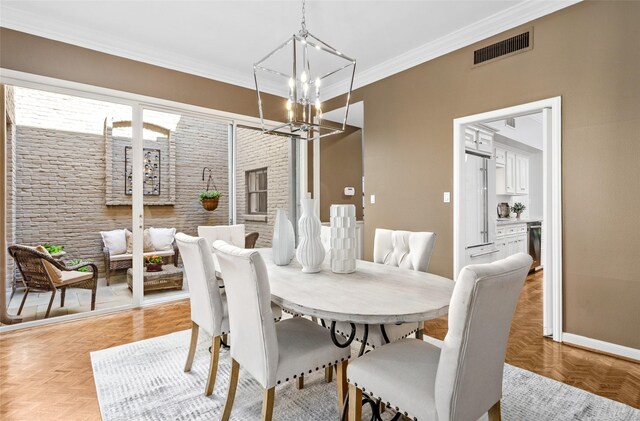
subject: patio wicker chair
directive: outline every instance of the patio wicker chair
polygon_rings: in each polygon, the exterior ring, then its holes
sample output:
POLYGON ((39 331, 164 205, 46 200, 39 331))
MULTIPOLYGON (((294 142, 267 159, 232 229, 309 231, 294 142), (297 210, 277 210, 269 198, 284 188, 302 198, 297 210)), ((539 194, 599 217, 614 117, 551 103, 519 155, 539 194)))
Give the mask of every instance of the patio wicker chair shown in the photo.
POLYGON ((91 310, 95 309, 98 273, 97 265, 90 263, 83 263, 75 266, 69 267, 47 255, 30 247, 18 245, 8 246, 9 253, 16 263, 20 271, 26 289, 17 314, 21 314, 29 292, 33 291, 44 292, 53 292, 44 318, 48 318, 57 290, 61 290, 61 307, 64 307, 65 292, 68 287, 92 290, 91 310), (62 272, 61 280, 53 280, 43 262, 47 262, 62 272), (84 267, 90 267, 93 272, 82 272, 77 270, 84 267))

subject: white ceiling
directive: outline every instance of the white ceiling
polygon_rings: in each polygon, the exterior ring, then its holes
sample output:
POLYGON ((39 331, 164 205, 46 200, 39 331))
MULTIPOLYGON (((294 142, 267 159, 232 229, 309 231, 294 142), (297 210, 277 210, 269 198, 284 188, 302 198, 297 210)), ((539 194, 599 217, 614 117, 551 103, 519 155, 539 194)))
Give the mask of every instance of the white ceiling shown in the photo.
MULTIPOLYGON (((299 1, 25 1, 3 0, 0 4, 0 25, 6 27, 117 55, 248 87, 254 87, 252 65, 300 29, 301 5, 299 1)), ((310 0, 307 5, 307 27, 313 34, 357 60, 356 88, 572 4, 579 0, 534 1, 530 0, 467 1, 343 1, 310 0)), ((345 92, 346 86, 339 84, 325 89, 325 95, 333 96, 345 92)))

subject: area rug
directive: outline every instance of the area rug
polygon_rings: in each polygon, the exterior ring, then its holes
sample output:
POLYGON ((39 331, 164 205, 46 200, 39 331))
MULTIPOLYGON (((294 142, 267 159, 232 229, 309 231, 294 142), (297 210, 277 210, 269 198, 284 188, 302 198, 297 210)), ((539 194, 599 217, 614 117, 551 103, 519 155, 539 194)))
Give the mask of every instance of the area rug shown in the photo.
MULTIPOLYGON (((230 359, 228 350, 222 350, 214 395, 207 397, 203 395, 209 361, 208 347, 211 339, 201 334, 191 373, 183 372, 189 340, 189 330, 175 333, 91 353, 93 371, 103 421, 128 420, 219 420, 223 409, 229 377, 230 359)), ((502 416, 504 421, 543 420, 593 420, 640 421, 640 411, 628 406, 506 364, 504 374, 502 416)), ((305 379, 305 388, 299 391, 292 382, 277 387, 273 419, 283 421, 318 420, 338 420, 335 383, 325 384, 322 371, 314 373, 305 379)), ((232 416, 232 420, 260 420, 262 401, 262 387, 241 369, 232 416)), ((392 412, 386 411, 385 419, 391 418, 392 412)))

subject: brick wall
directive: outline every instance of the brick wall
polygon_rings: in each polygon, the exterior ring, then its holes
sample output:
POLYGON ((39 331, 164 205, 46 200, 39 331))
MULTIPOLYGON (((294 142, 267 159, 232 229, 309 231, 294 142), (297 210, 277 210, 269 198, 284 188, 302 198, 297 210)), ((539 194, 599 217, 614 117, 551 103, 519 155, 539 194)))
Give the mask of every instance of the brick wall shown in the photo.
MULTIPOLYGON (((15 149, 15 162, 6 162, 15 172, 15 201, 9 208, 9 212, 15 212, 15 243, 33 245, 49 242, 64 245, 67 257, 93 260, 104 275, 102 247, 99 231, 131 226, 131 206, 109 206, 105 205, 106 179, 105 139, 103 135, 91 132, 59 130, 66 125, 70 127, 83 127, 81 119, 98 114, 103 122, 106 115, 101 106, 96 106, 93 114, 86 112, 91 103, 66 99, 61 103, 53 94, 20 104, 23 114, 32 112, 46 121, 55 121, 56 128, 17 125, 13 145, 15 149), (77 113, 72 112, 74 107, 79 108, 77 113)), ((176 166, 175 171, 176 200, 174 206, 145 206, 145 226, 174 227, 179 231, 195 235, 198 225, 228 224, 228 124, 182 116, 172 136, 175 141, 176 166), (203 209, 198 199, 198 193, 205 185, 201 178, 204 166, 214 168, 215 182, 222 195, 218 209, 211 213, 203 209)), ((163 183, 168 174, 162 173, 163 183)))
POLYGON ((285 209, 288 213, 289 201, 289 157, 290 139, 285 137, 264 134, 259 130, 238 127, 236 138, 236 168, 237 222, 246 225, 246 232, 258 231, 260 235, 256 247, 270 247, 277 208, 285 209), (246 193, 246 171, 267 167, 267 181, 268 185, 267 200, 267 213, 264 221, 251 220, 252 216, 247 214, 246 193))

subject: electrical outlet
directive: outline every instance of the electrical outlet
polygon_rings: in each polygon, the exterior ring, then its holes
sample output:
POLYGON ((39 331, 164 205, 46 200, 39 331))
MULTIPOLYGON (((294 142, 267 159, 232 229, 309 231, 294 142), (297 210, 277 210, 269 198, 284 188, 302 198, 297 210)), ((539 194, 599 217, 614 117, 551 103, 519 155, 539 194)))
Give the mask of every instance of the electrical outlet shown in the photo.
POLYGON ((444 192, 443 197, 443 202, 446 203, 450 203, 451 201, 451 199, 450 192, 444 192))
POLYGON ((371 204, 375 204, 376 203, 376 199, 375 195, 370 195, 370 202, 371 204))

